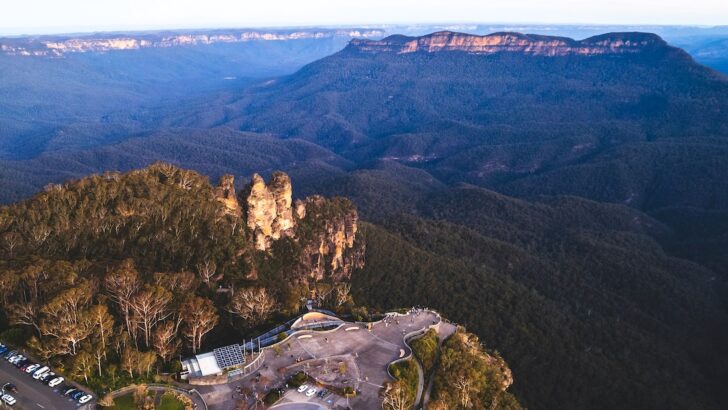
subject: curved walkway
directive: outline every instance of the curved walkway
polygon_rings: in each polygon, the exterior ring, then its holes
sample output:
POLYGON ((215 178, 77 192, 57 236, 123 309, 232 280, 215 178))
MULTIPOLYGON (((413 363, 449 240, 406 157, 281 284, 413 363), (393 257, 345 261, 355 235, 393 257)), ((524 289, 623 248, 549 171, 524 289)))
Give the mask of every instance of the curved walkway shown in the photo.
MULTIPOLYGON (((412 353, 405 340, 438 324, 442 321, 436 312, 419 310, 404 314, 393 314, 385 320, 372 323, 346 322, 335 329, 324 331, 303 330, 294 332, 284 341, 263 349, 265 356, 265 365, 251 375, 233 383, 218 385, 196 386, 211 409, 233 410, 237 402, 253 404, 251 396, 241 396, 237 391, 263 392, 284 386, 289 377, 308 364, 307 370, 314 375, 325 367, 317 369, 323 359, 340 357, 347 357, 354 362, 334 385, 340 382, 358 389, 357 395, 348 399, 339 396, 333 397, 334 403, 324 403, 317 397, 307 398, 294 391, 289 391, 291 398, 288 402, 313 402, 324 407, 350 406, 355 409, 372 409, 381 408, 380 392, 383 384, 392 379, 387 371, 390 363, 409 357, 412 353)), ((420 383, 420 396, 425 395, 424 376, 420 383)))
POLYGON ((200 394, 194 389, 188 390, 180 387, 156 384, 146 384, 144 385, 130 385, 117 390, 111 393, 112 397, 115 398, 129 394, 132 394, 137 387, 142 386, 146 387, 150 391, 164 392, 169 391, 176 392, 184 395, 191 399, 195 408, 207 410, 208 406, 200 394))
MULTIPOLYGON (((441 321, 438 327, 437 326, 439 348, 441 349, 446 339, 450 337, 457 330, 456 326, 450 323, 441 321)), ((430 376, 427 387, 422 398, 421 405, 422 403, 422 409, 427 409, 429 402, 432 389, 434 382, 434 371, 430 376)), ((436 367, 439 364, 440 356, 438 355, 434 366, 436 367)))

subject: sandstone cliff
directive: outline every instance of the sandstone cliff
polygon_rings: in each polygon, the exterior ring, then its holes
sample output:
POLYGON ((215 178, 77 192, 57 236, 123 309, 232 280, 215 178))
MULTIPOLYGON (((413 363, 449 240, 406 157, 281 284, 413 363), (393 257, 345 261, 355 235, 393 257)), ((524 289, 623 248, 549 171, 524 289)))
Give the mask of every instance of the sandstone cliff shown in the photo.
POLYGON ((230 175, 225 175, 220 178, 218 185, 214 191, 216 199, 224 205, 224 213, 230 215, 239 216, 241 212, 241 208, 238 201, 234 186, 234 176, 230 175))
POLYGON ((306 211, 306 217, 302 219, 298 230, 303 248, 298 272, 306 277, 315 280, 330 279, 334 281, 348 280, 355 269, 363 267, 364 263, 364 244, 357 240, 358 222, 358 213, 351 202, 343 198, 326 199, 319 196, 314 196, 306 199, 304 203, 306 211))
POLYGON ((260 175, 254 174, 247 190, 246 205, 246 223, 253 235, 256 250, 268 250, 272 242, 286 236, 292 236, 295 225, 292 209, 292 189, 289 177, 283 173, 278 172, 274 174, 268 186, 260 175))
MULTIPOLYGON (((250 183, 242 193, 243 199, 246 225, 250 232, 255 250, 273 254, 276 241, 286 238, 290 240, 290 248, 286 248, 290 254, 286 255, 288 267, 295 279, 304 282, 326 279, 337 281, 348 279, 354 270, 364 266, 364 246, 357 240, 358 214, 353 204, 348 200, 341 198, 326 199, 320 196, 314 196, 293 202, 291 182, 289 176, 281 172, 275 172, 268 185, 260 175, 254 174, 250 183)), ((281 255, 272 255, 280 260, 281 255)))
POLYGON ((61 36, 41 36, 14 38, 0 38, 0 52, 10 55, 33 56, 47 56, 58 57, 70 53, 102 52, 145 49, 150 48, 167 48, 174 47, 207 45, 219 43, 235 43, 257 41, 279 41, 330 38, 338 37, 361 38, 380 37, 384 35, 384 31, 373 29, 303 29, 299 30, 222 30, 179 32, 167 32, 157 33, 151 32, 114 34, 84 35, 75 37, 61 36))
POLYGON ((569 38, 513 33, 495 33, 483 36, 443 31, 420 37, 391 36, 381 40, 355 39, 350 42, 349 49, 367 53, 380 52, 390 52, 401 54, 420 52, 459 51, 475 54, 491 54, 509 52, 545 56, 586 55, 596 55, 638 53, 657 47, 663 47, 667 45, 658 35, 643 33, 610 33, 578 41, 569 38))

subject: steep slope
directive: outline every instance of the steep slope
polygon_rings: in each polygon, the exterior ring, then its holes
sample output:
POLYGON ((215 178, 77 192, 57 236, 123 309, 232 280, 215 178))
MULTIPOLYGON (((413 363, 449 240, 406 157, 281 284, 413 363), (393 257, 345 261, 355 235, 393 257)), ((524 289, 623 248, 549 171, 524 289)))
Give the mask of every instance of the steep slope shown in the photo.
MULTIPOLYGON (((292 190, 289 177, 282 173, 274 173, 273 181, 282 181, 286 194, 277 193, 272 202, 262 202, 248 189, 243 190, 238 201, 232 175, 224 175, 215 188, 200 174, 164 163, 156 163, 146 168, 125 173, 110 172, 60 184, 48 184, 43 192, 26 201, 0 208, 0 250, 6 265, 21 268, 35 258, 76 260, 85 259, 103 266, 111 261, 132 259, 138 267, 153 271, 196 271, 202 263, 217 266, 217 281, 224 279, 229 283, 258 279, 258 273, 275 271, 271 265, 281 269, 275 275, 287 274, 286 283, 306 282, 309 278, 346 280, 353 270, 361 266, 361 244, 356 241, 358 214, 351 202, 340 198, 326 199, 319 196, 306 198, 298 202, 293 213, 292 190), (285 234, 266 238, 266 247, 257 247, 257 220, 252 214, 275 214, 276 210, 289 216, 285 234), (288 203, 279 204, 279 195, 287 195, 288 203), (277 254, 284 249, 285 255, 277 254)), ((251 185, 263 180, 256 173, 251 185)))
MULTIPOLYGON (((611 33, 576 41, 569 38, 503 33, 481 36, 441 32, 419 37, 392 36, 382 40, 355 40, 339 53, 308 65, 293 75, 259 85, 226 106, 226 124, 239 129, 270 132, 281 137, 305 139, 328 148, 357 165, 372 183, 370 166, 375 160, 392 161, 427 172, 438 183, 451 184, 467 182, 523 198, 545 195, 576 195, 600 201, 626 204, 651 213, 670 208, 672 217, 663 221, 674 223, 681 218, 676 212, 690 208, 711 211, 704 214, 719 226, 728 203, 724 193, 728 192, 725 153, 728 130, 728 78, 696 63, 687 53, 669 45, 655 35, 642 33, 611 33)), ((715 250, 689 252, 695 260, 707 263, 715 258, 715 250)), ((397 172, 390 172, 388 180, 401 179, 397 172)))
POLYGON ((248 178, 255 172, 268 174, 277 169, 291 172, 301 184, 307 186, 309 181, 318 179, 322 174, 331 175, 351 167, 351 163, 331 152, 309 142, 298 140, 281 140, 270 135, 239 132, 224 128, 202 130, 196 129, 177 129, 138 134, 121 142, 86 150, 69 150, 46 153, 30 160, 0 160, 0 183, 3 188, 0 198, 0 202, 8 203, 27 198, 49 183, 60 183, 70 178, 79 178, 91 173, 102 173, 106 171, 125 171, 146 166, 157 161, 164 161, 197 171, 215 179, 225 174, 232 174, 248 178))
POLYGON ((523 202, 475 187, 462 187, 419 202, 421 217, 400 215, 385 223, 386 229, 366 225, 364 233, 367 238, 367 266, 354 279, 355 296, 368 304, 385 308, 403 300, 435 307, 472 330, 508 358, 515 377, 514 391, 526 406, 546 408, 720 408, 726 399, 719 385, 725 374, 725 345, 728 335, 724 331, 728 313, 711 281, 712 272, 696 264, 670 256, 655 239, 671 235, 670 230, 652 218, 623 206, 601 204, 576 198, 559 198, 540 203, 523 202))
POLYGON ((686 53, 667 45, 655 36, 636 33, 606 35, 578 42, 512 34, 496 34, 484 37, 447 33, 440 33, 418 38, 391 37, 381 41, 354 41, 342 52, 309 65, 294 75, 260 86, 229 108, 240 117, 229 122, 236 127, 269 131, 288 136, 308 138, 340 152, 356 152, 379 140, 405 134, 421 144, 398 155, 432 160, 450 155, 452 151, 480 145, 553 139, 562 136, 590 136, 600 142, 590 152, 602 145, 670 136, 725 135, 728 131, 725 117, 721 112, 728 104, 728 82, 719 75, 694 63, 686 53), (400 51, 386 44, 437 43, 442 35, 456 45, 400 51), (467 44, 479 41, 507 45, 486 53, 472 52, 467 44), (273 121, 273 117, 286 118, 285 122, 273 121), (592 50, 585 45, 599 45, 598 50, 592 50), (623 44, 631 44, 623 53, 623 44), (428 133, 436 133, 434 142, 428 133), (548 49, 552 41, 559 43, 548 49))

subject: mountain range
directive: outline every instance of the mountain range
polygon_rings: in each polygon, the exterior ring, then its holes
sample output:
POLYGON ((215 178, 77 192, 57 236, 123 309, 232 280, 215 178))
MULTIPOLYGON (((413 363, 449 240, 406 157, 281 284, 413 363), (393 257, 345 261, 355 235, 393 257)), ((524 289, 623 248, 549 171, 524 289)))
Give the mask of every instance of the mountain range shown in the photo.
MULTIPOLYGON (((204 45, 205 51, 171 47, 123 51, 65 53, 61 61, 67 72, 99 62, 90 73, 121 73, 120 67, 138 67, 138 76, 95 79, 88 108, 59 130, 66 117, 55 110, 57 103, 40 107, 33 92, 15 102, 4 93, 5 136, 0 144, 2 201, 20 201, 47 184, 106 170, 129 170, 161 159, 215 177, 230 173, 245 177, 255 172, 287 171, 301 196, 317 193, 350 197, 360 211, 367 246, 365 267, 352 275, 354 299, 381 309, 427 303, 468 327, 504 355, 514 372, 513 392, 525 406, 547 408, 724 408, 728 401, 720 381, 727 377, 728 315, 728 174, 728 78, 654 34, 635 32, 606 33, 582 40, 507 32, 479 35, 442 31, 425 35, 346 40, 339 51, 323 54, 327 46, 301 55, 324 54, 308 64, 295 60, 296 71, 286 75, 264 68, 242 81, 220 80, 236 62, 229 49, 246 50, 259 42, 204 45), (113 87, 100 86, 111 78, 119 83, 118 117, 99 122, 113 87), (185 74, 191 60, 203 67, 166 84, 166 61, 185 74), (220 46, 220 60, 204 63, 199 58, 220 46), (193 84, 201 72, 214 72, 218 80, 193 84)), ((21 88, 41 79, 18 81, 27 61, 8 55, 16 76, 1 81, 21 88)), ((255 53, 251 65, 285 51, 291 44, 274 40, 271 51, 255 53)), ((84 89, 59 74, 55 81, 75 93, 84 89)), ((68 94, 57 101, 77 101, 80 94, 68 94)), ((37 90, 59 89, 50 83, 39 83, 37 90)), ((68 117, 79 111, 70 105, 68 117)))

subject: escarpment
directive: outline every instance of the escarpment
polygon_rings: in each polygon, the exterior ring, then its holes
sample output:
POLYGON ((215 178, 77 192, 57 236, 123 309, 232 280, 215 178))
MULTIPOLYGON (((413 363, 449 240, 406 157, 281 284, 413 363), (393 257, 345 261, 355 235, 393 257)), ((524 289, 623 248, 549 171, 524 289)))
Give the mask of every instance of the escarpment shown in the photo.
POLYGON ((143 49, 160 49, 176 47, 239 43, 258 41, 285 41, 342 37, 347 38, 365 38, 380 37, 384 35, 384 31, 376 29, 303 29, 281 30, 241 30, 232 29, 225 30, 169 32, 109 33, 76 36, 54 35, 23 37, 10 37, 0 38, 0 54, 24 56, 58 57, 73 53, 83 53, 138 50, 143 49))
POLYGON ((643 33, 610 33, 578 41, 569 38, 515 33, 495 33, 483 36, 443 31, 419 37, 391 36, 382 40, 356 39, 350 42, 348 49, 366 53, 389 52, 400 54, 420 52, 431 53, 445 51, 459 51, 474 54, 518 53, 530 55, 549 56, 627 54, 638 53, 657 48, 666 48, 667 44, 658 35, 643 33))

